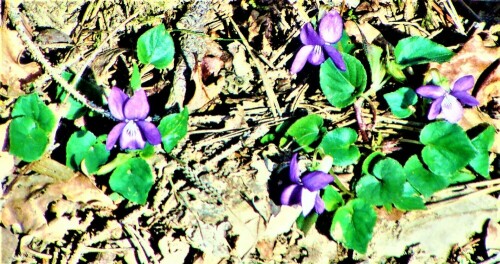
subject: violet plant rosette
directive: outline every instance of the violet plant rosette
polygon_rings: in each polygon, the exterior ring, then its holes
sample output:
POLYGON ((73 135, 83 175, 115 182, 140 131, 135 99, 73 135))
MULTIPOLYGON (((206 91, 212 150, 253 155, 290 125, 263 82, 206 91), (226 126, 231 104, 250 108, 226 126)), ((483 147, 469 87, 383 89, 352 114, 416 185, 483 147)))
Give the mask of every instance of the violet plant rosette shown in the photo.
POLYGON ((305 217, 314 209, 319 214, 323 213, 325 209, 325 205, 319 194, 320 190, 324 188, 329 184, 334 181, 334 177, 329 174, 322 171, 312 171, 300 179, 300 170, 297 159, 298 154, 296 152, 292 158, 290 164, 290 171, 289 176, 292 183, 291 185, 285 188, 281 195, 281 205, 293 205, 300 204, 302 207, 302 212, 305 217))
POLYGON ((467 92, 472 89, 474 85, 474 79, 472 75, 466 75, 456 80, 450 90, 444 89, 443 87, 435 85, 425 85, 416 89, 416 93, 422 96, 433 100, 428 113, 428 119, 431 120, 438 118, 443 118, 451 123, 456 123, 463 117, 463 105, 476 106, 480 104, 477 100, 467 92))
POLYGON ((301 30, 300 38, 303 45, 298 52, 292 64, 290 72, 293 74, 297 73, 303 69, 307 61, 314 65, 321 65, 325 60, 325 52, 332 60, 336 67, 343 71, 347 70, 341 54, 332 44, 336 43, 342 38, 343 24, 342 18, 338 12, 333 10, 325 14, 319 24, 319 34, 315 31, 311 23, 306 23, 301 30))
POLYGON ((137 90, 131 98, 118 87, 113 87, 109 95, 108 100, 109 108, 112 115, 121 122, 114 126, 107 138, 106 145, 106 149, 111 150, 119 139, 121 149, 143 149, 147 141, 148 142, 153 145, 161 143, 161 135, 157 127, 149 121, 147 117, 150 109, 145 91, 142 89, 137 90))

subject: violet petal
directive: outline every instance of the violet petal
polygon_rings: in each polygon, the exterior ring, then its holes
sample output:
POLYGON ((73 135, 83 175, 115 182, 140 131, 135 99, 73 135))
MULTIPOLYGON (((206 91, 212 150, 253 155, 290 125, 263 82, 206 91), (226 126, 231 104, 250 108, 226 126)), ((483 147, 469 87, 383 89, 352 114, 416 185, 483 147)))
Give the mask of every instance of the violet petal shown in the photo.
POLYGON ((455 82, 453 85, 452 91, 458 92, 462 91, 466 91, 472 89, 474 86, 474 77, 471 75, 467 75, 465 76, 464 76, 455 81, 455 82))
POLYGON ((333 181, 335 179, 330 174, 320 171, 313 171, 302 178, 303 185, 310 191, 317 191, 323 188, 333 181))
POLYGON ((308 57, 308 62, 314 65, 318 65, 322 64, 325 60, 325 58, 322 46, 320 46, 316 45, 308 57))
POLYGON ((289 205, 300 204, 301 200, 301 193, 303 188, 299 185, 295 184, 293 184, 284 189, 284 190, 281 195, 281 204, 284 205, 289 205))
POLYGON ((436 99, 445 95, 447 93, 446 92, 442 87, 434 85, 425 85, 416 89, 416 93, 424 97, 435 99, 436 99))
POLYGON ((144 120, 147 116, 149 112, 149 105, 147 99, 146 92, 142 89, 136 91, 132 97, 126 102, 124 109, 124 115, 126 119, 131 120, 144 120))
POLYGON ((316 212, 319 214, 323 213, 325 209, 325 206, 324 202, 319 195, 320 194, 316 195, 315 201, 315 205, 314 207, 316 212))
POLYGON ((129 121, 123 129, 120 139, 120 147, 123 149, 140 149, 144 148, 146 142, 144 140, 139 127, 138 126, 134 121, 129 121))
POLYGON ((125 122, 120 122, 114 126, 110 132, 107 137, 106 144, 106 148, 108 151, 112 149, 120 136, 126 124, 125 122))
POLYGON ((107 100, 108 100, 108 104, 110 111, 113 116, 119 120, 125 120, 123 110, 124 105, 127 101, 129 98, 121 89, 117 87, 113 87, 111 90, 107 100))
POLYGON ((450 95, 446 95, 443 100, 441 104, 441 109, 442 107, 441 114, 438 116, 445 119, 449 122, 451 123, 455 123, 459 121, 462 117, 463 115, 463 108, 460 102, 454 97, 450 95))
POLYGON ((301 203, 304 217, 305 216, 307 216, 311 211, 314 208, 316 200, 316 196, 318 195, 318 192, 316 191, 311 192, 305 188, 302 188, 301 203))
POLYGON ((325 43, 314 29, 311 23, 306 23, 301 30, 300 37, 301 40, 304 45, 322 45, 325 43))
POLYGON ((162 141, 162 137, 159 130, 158 129, 155 125, 149 122, 145 121, 137 121, 136 123, 139 127, 144 137, 150 144, 155 145, 160 144, 162 141))
POLYGON ((300 169, 298 165, 298 158, 297 160, 298 153, 294 153, 290 162, 290 164, 289 171, 290 169, 289 175, 291 182, 295 184, 299 184, 301 182, 300 179, 300 169))
POLYGON ((464 91, 453 91, 452 90, 451 95, 455 97, 463 104, 471 106, 475 106, 479 105, 479 101, 474 97, 469 94, 468 92, 464 91))
POLYGON ((313 45, 308 45, 301 47, 301 48, 297 53, 295 58, 292 64, 290 72, 293 74, 295 74, 302 70, 307 61, 309 54, 313 51, 314 47, 313 45))
POLYGON ((342 35, 343 25, 342 17, 340 15, 336 10, 334 10, 327 13, 321 20, 319 26, 319 35, 325 42, 330 43, 335 43, 339 41, 342 35))
POLYGON ((342 71, 344 71, 346 70, 346 66, 341 54, 336 48, 330 45, 324 45, 323 48, 324 48, 326 52, 332 60, 336 67, 342 71))
POLYGON ((444 98, 444 96, 442 97, 440 97, 433 101, 433 102, 430 107, 428 115, 428 119, 431 120, 436 119, 436 118, 441 112, 441 105, 444 98))

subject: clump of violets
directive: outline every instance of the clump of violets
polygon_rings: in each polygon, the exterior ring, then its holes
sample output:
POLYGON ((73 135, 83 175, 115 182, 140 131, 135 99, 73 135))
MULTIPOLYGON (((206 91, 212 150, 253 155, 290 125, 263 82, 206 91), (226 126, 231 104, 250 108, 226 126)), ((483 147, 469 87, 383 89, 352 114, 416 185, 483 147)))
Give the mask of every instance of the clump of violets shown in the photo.
MULTIPOLYGON (((300 204, 302 207, 303 215, 306 216, 312 211, 313 207, 317 213, 320 214, 325 210, 325 205, 319 194, 320 190, 324 188, 334 180, 334 177, 323 171, 312 171, 300 179, 300 170, 297 159, 297 153, 295 153, 291 159, 289 176, 292 183, 293 184, 285 188, 281 196, 281 205, 293 205, 300 204)), ((330 158, 329 166, 323 170, 329 171, 328 170, 333 160, 330 158)))
POLYGON ((145 91, 141 89, 137 90, 132 97, 130 97, 117 87, 113 87, 109 95, 108 100, 109 108, 112 115, 121 122, 114 126, 107 138, 106 147, 110 151, 114 146, 118 139, 121 149, 140 149, 144 148, 146 141, 153 145, 161 143, 161 135, 157 127, 147 119, 150 110, 145 91))
POLYGON ((474 79, 472 75, 466 75, 456 80, 451 89, 446 89, 440 86, 434 85, 425 85, 416 89, 416 93, 424 97, 435 100, 432 103, 428 113, 428 119, 431 120, 438 118, 443 118, 451 123, 456 123, 463 117, 463 105, 476 106, 480 104, 477 100, 467 92, 472 89, 474 85, 474 79))
POLYGON ((291 66, 291 73, 294 74, 302 70, 305 65, 306 61, 314 65, 321 65, 325 60, 325 51, 339 70, 345 71, 346 67, 341 54, 332 45, 340 40, 342 36, 343 24, 342 18, 338 12, 334 10, 332 10, 325 15, 321 20, 319 24, 319 34, 315 31, 311 23, 308 23, 304 25, 301 31, 300 36, 301 41, 304 46, 300 48, 291 66))

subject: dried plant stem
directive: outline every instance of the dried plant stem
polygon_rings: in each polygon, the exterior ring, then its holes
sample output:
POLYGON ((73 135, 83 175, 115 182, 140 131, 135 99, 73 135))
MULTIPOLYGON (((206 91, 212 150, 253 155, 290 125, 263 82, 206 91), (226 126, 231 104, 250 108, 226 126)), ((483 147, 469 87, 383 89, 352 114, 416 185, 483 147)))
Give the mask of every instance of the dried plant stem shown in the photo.
POLYGON ((229 20, 241 39, 243 44, 246 48, 248 52, 255 64, 261 76, 263 82, 263 86, 266 93, 270 102, 270 108, 272 113, 274 117, 281 117, 282 113, 276 95, 273 90, 273 86, 270 82, 268 76, 267 78, 266 72, 263 66, 253 53, 250 45, 240 30, 238 26, 232 18, 233 17, 228 17, 229 20))
POLYGON ((90 109, 108 118, 113 119, 109 112, 91 102, 76 90, 75 86, 71 85, 62 77, 60 69, 54 68, 28 36, 24 28, 23 28, 21 19, 19 11, 15 8, 9 7, 8 13, 11 20, 21 38, 26 45, 31 54, 42 66, 50 75, 54 80, 58 83, 72 96, 78 101, 83 104, 90 109))

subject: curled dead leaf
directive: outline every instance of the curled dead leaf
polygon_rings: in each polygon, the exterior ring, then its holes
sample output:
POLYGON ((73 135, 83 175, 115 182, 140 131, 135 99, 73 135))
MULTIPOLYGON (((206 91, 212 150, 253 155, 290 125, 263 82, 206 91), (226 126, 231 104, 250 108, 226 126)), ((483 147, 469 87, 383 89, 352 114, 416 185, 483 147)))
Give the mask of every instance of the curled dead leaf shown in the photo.
POLYGON ((8 188, 4 195, 5 203, 1 213, 1 221, 4 226, 14 228, 18 232, 31 234, 37 236, 42 239, 48 239, 53 240, 61 237, 69 230, 78 225, 74 217, 62 219, 60 218, 76 211, 91 208, 98 208, 103 211, 108 210, 112 210, 116 207, 110 198, 97 188, 91 180, 80 173, 75 173, 73 177, 66 181, 61 181, 49 176, 39 174, 18 176, 8 188), (61 221, 71 223, 71 225, 60 225, 61 221), (55 219, 47 219, 46 215, 53 215, 55 219))
POLYGON ((10 30, 4 27, 0 27, 0 66, 0 83, 9 87, 9 92, 14 96, 23 94, 20 89, 21 85, 29 82, 41 75, 41 67, 35 62, 31 62, 27 64, 21 64, 19 59, 24 50, 24 44, 18 36, 16 31, 10 30))

